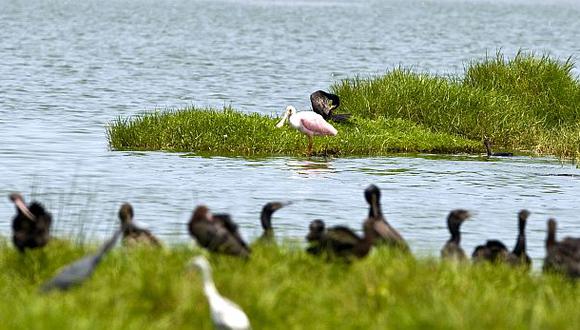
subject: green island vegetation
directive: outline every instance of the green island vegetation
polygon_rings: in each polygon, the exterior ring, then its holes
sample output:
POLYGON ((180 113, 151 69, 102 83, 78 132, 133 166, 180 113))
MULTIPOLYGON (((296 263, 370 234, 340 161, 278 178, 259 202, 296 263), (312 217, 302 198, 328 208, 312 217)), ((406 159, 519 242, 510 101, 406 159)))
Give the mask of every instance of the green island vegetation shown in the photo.
MULTIPOLYGON (((545 275, 535 271, 528 273, 520 269, 511 269, 505 266, 455 264, 428 257, 415 258, 384 248, 376 248, 368 258, 348 264, 341 262, 329 262, 307 255, 296 242, 286 242, 280 246, 256 245, 249 261, 225 256, 210 256, 214 279, 221 294, 239 304, 249 317, 254 329, 332 329, 449 328, 462 329, 483 328, 506 329, 575 329, 580 322, 578 310, 579 285, 558 275, 545 275)), ((82 245, 55 239, 45 249, 19 254, 7 240, 0 240, 0 318, 4 329, 212 329, 208 304, 203 294, 201 277, 198 271, 187 267, 188 260, 203 251, 180 245, 158 249, 149 247, 117 248, 108 255, 86 283, 67 292, 39 293, 39 286, 64 265, 96 249, 95 245, 82 245)))
MULTIPOLYGON (((334 84, 330 89, 340 97, 341 103, 338 113, 350 112, 353 116, 350 123, 343 124, 333 123, 340 133, 335 137, 315 137, 314 153, 342 156, 364 156, 383 155, 396 152, 451 153, 484 153, 483 136, 490 137, 495 149, 529 154, 552 155, 567 159, 580 160, 580 81, 571 73, 574 66, 570 59, 561 61, 546 55, 519 53, 510 59, 499 53, 495 56, 466 64, 463 76, 445 77, 419 73, 403 68, 395 68, 380 76, 345 79, 334 84)), ((191 108, 148 113, 130 118, 119 118, 108 125, 107 132, 110 147, 115 150, 158 150, 188 152, 211 155, 241 156, 300 155, 305 152, 306 138, 288 126, 282 129, 275 129, 276 119, 258 114, 246 114, 227 108, 220 110, 191 108)))

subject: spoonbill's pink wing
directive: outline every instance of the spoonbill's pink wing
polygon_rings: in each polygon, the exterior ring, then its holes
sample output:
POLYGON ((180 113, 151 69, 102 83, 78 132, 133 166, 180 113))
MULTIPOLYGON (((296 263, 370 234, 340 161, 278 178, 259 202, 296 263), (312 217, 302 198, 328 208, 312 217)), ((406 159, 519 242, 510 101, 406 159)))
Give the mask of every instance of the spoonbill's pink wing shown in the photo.
POLYGON ((313 112, 308 115, 302 116, 300 120, 302 126, 313 135, 333 135, 333 136, 337 134, 337 130, 331 125, 327 122, 319 115, 313 112))

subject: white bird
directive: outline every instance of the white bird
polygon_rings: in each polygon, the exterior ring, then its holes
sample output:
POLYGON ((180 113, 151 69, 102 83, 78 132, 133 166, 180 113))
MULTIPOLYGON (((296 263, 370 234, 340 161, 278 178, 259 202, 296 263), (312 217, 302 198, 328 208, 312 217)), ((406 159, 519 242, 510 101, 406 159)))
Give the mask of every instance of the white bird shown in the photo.
POLYGON ((335 136, 338 132, 332 125, 325 121, 322 116, 312 111, 302 111, 298 112, 293 106, 287 106, 284 116, 276 126, 277 128, 281 128, 288 119, 291 126, 304 134, 308 136, 308 154, 311 154, 313 141, 312 137, 316 135, 323 136, 330 135, 335 136))
POLYGON ((211 269, 207 259, 202 256, 198 256, 192 260, 191 265, 196 267, 201 270, 203 278, 204 293, 208 299, 212 320, 216 329, 225 329, 240 330, 251 329, 250 323, 248 318, 241 308, 233 302, 221 296, 217 290, 211 276, 211 269))

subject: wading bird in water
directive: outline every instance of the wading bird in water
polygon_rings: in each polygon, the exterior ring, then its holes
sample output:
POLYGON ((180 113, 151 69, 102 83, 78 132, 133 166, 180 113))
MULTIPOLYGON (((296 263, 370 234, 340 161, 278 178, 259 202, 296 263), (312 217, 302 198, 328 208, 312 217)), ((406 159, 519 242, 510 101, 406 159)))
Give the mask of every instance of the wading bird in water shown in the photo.
POLYGON ((33 202, 27 207, 22 196, 20 193, 12 193, 9 197, 16 207, 17 213, 12 222, 13 236, 13 243, 19 252, 23 252, 27 249, 31 249, 44 247, 50 241, 50 232, 52 221, 52 217, 39 202, 33 202))
POLYGON ((308 155, 311 155, 313 141, 312 137, 316 135, 321 136, 331 135, 334 136, 339 132, 334 127, 324 120, 322 116, 312 111, 303 111, 297 112, 293 106, 288 106, 283 117, 276 126, 277 128, 281 128, 287 120, 288 120, 293 128, 308 136, 308 155))

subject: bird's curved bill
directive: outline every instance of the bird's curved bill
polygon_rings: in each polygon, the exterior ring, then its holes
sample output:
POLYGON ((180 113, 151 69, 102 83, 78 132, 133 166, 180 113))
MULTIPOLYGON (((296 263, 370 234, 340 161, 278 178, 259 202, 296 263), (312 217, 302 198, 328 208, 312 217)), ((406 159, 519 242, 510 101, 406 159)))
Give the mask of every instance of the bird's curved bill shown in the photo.
POLYGON ((36 217, 32 214, 28 208, 21 199, 18 199, 14 201, 14 202, 18 208, 25 216, 31 220, 36 220, 36 217))
POLYGON ((286 121, 288 117, 288 113, 286 112, 283 117, 280 121, 276 126, 277 128, 281 128, 284 124, 286 121))

